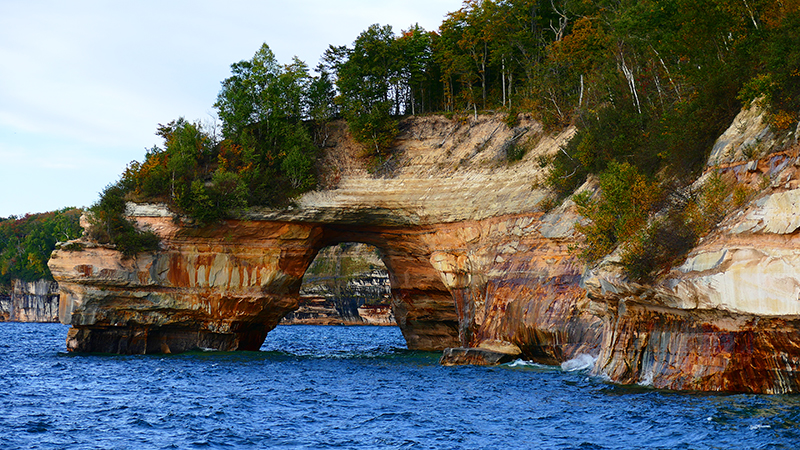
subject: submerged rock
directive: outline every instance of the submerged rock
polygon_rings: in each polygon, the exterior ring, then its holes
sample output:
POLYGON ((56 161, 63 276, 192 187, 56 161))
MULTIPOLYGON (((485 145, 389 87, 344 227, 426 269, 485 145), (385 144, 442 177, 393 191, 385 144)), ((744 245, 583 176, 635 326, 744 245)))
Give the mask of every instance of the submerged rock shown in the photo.
POLYGON ((498 352, 482 348, 446 348, 440 360, 440 364, 448 366, 457 365, 496 365, 511 362, 517 359, 519 355, 498 352))

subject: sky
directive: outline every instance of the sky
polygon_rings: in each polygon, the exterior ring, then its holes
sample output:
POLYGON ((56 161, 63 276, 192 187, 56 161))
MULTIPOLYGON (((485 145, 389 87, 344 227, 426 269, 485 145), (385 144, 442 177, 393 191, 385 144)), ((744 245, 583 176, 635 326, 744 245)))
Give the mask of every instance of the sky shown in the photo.
POLYGON ((0 218, 49 211, 71 206, 87 207, 96 201, 104 187, 116 181, 130 161, 143 159, 147 148, 162 144, 155 134, 157 125, 180 117, 209 123, 215 118, 213 105, 222 81, 230 75, 230 64, 251 58, 263 42, 269 45, 280 63, 289 63, 295 55, 313 68, 329 44, 351 46, 358 35, 372 24, 391 25, 396 34, 416 23, 428 30, 437 30, 447 13, 460 9, 462 0, 120 0, 86 1, 1 0, 0 5, 0 218))

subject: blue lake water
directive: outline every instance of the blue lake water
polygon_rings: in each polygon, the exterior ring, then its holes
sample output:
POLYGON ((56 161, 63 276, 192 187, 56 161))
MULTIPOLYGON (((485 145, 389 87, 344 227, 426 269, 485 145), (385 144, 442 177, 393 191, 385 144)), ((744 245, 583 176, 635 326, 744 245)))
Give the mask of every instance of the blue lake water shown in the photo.
POLYGON ((330 448, 443 449, 453 448, 600 449, 731 449, 735 448, 790 449, 800 448, 800 396, 724 395, 668 392, 611 385, 579 371, 521 363, 495 367, 442 367, 437 364, 438 354, 408 351, 399 330, 393 327, 344 327, 282 326, 271 332, 260 352, 130 356, 71 355, 65 352, 66 325, 0 323, 0 449, 33 448, 39 449, 330 448))

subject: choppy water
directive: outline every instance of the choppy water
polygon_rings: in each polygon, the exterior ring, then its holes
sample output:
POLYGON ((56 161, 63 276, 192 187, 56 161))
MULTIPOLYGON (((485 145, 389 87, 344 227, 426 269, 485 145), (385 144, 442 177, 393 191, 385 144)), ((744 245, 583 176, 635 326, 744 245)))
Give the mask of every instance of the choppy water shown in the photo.
POLYGON ((398 329, 385 327, 280 327, 271 333, 261 352, 233 353, 197 353, 168 356, 98 356, 65 354, 63 346, 67 328, 63 325, 0 323, 0 448, 84 449, 253 448, 377 448, 429 449, 466 448, 615 449, 662 448, 667 449, 800 448, 800 396, 716 395, 668 392, 615 386, 588 377, 584 371, 517 363, 494 368, 437 366, 438 354, 407 351, 398 329))

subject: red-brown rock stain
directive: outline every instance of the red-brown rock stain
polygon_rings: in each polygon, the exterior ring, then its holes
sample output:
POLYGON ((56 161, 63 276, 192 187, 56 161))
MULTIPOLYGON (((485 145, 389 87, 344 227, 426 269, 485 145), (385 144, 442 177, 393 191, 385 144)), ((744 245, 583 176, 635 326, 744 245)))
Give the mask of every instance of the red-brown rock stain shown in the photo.
POLYGON ((85 277, 89 277, 92 276, 93 270, 93 266, 91 265, 78 265, 74 268, 76 272, 78 272, 81 276, 85 277))
POLYGON ((210 274, 212 266, 217 256, 215 253, 207 253, 205 252, 197 255, 195 263, 194 280, 196 286, 203 285, 208 286, 210 283, 210 274), (199 268, 204 267, 204 280, 198 280, 199 268))
POLYGON ((167 275, 167 279, 173 286, 188 287, 190 286, 190 277, 186 265, 186 260, 181 254, 175 253, 170 255, 169 264, 169 269, 167 275))

